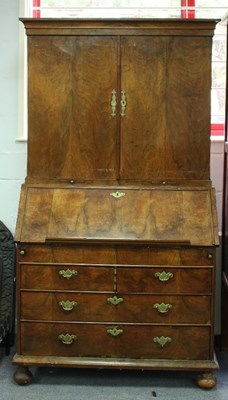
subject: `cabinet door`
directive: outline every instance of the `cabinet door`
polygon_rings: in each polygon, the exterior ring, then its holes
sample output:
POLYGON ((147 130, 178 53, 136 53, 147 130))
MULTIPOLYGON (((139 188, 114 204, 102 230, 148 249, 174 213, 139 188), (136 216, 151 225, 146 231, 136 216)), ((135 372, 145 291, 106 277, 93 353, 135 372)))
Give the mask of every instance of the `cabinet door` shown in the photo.
POLYGON ((166 152, 165 161, 166 165, 165 169, 167 178, 176 179, 200 179, 205 180, 210 179, 210 103, 211 81, 211 37, 173 37, 168 39, 167 52, 166 101, 166 152))
POLYGON ((121 90, 125 89, 126 105, 125 116, 122 116, 121 121, 120 175, 122 179, 144 180, 187 179, 209 179, 210 122, 210 92, 211 38, 205 37, 169 37, 131 36, 121 38, 121 90))
POLYGON ((112 91, 117 85, 117 39, 113 37, 73 36, 36 36, 29 38, 29 144, 28 148, 29 154, 28 176, 33 178, 60 179, 114 179, 116 175, 116 119, 111 116, 111 99, 112 91))
POLYGON ((164 177, 165 135, 165 65, 166 49, 164 37, 138 36, 121 37, 121 89, 126 91, 126 105, 125 116, 121 117, 121 138, 120 161, 120 175, 122 179, 144 180, 164 177))

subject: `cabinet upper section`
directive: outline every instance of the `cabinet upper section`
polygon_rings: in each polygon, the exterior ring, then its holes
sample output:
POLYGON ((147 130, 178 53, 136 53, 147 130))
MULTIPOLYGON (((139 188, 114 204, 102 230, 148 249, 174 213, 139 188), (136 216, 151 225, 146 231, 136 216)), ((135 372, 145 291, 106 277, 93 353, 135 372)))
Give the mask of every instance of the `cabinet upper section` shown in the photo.
POLYGON ((210 180, 210 101, 211 79, 211 57, 212 37, 216 21, 208 20, 87 20, 25 19, 24 21, 28 38, 28 180, 75 180, 79 182, 91 180, 121 181, 200 180, 210 180))
POLYGON ((214 191, 210 189, 153 188, 103 187, 96 188, 76 187, 45 187, 33 185, 25 185, 22 191, 17 228, 16 240, 21 242, 74 241, 86 243, 95 242, 134 243, 162 244, 171 245, 196 245, 209 246, 218 244, 214 191))

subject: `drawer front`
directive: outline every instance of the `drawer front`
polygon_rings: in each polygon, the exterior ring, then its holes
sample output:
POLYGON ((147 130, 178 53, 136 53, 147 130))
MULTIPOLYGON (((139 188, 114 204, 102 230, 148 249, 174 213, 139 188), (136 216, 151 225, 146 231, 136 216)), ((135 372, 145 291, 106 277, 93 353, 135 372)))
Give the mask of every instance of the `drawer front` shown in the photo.
MULTIPOLYGON (((212 292, 212 268, 196 268, 144 267, 117 267, 117 288, 118 292, 126 293, 134 292, 149 293, 166 293, 203 294, 212 292)), ((27 264, 20 264, 20 280, 22 289, 59 290, 92 291, 113 291, 114 287, 115 268, 111 266, 101 266, 63 265, 27 264)))
POLYGON ((114 279, 114 267, 85 266, 81 266, 74 264, 70 265, 56 265, 34 264, 20 264, 20 280, 22 289, 58 290, 101 291, 113 291, 114 279))
POLYGON ((66 245, 58 245, 36 244, 31 245, 29 244, 20 244, 17 249, 17 258, 18 262, 30 262, 32 261, 38 263, 49 263, 58 264, 71 263, 78 264, 76 263, 106 264, 104 263, 112 264, 116 264, 116 253, 115 246, 89 245, 88 244, 84 245, 77 244, 68 246, 66 245))
POLYGON ((172 268, 165 266, 164 267, 150 268, 151 267, 141 268, 119 268, 117 275, 117 290, 122 293, 133 292, 167 293, 200 294, 212 293, 212 269, 208 268, 172 268))
POLYGON ((26 322, 21 324, 21 355, 67 356, 71 357, 75 356, 116 357, 150 358, 190 360, 200 359, 202 360, 209 359, 209 349, 210 329, 206 327, 185 327, 120 325, 116 326, 110 325, 86 324, 72 324, 32 323, 26 322))
POLYGON ((58 245, 36 244, 31 245, 27 244, 19 244, 17 251, 17 258, 19 262, 29 262, 32 260, 38 263, 75 263, 108 264, 157 265, 186 266, 190 265, 201 266, 203 265, 208 266, 215 264, 215 249, 210 247, 206 248, 198 248, 193 247, 189 248, 174 248, 158 247, 146 245, 142 245, 138 246, 133 244, 128 246, 108 245, 80 245, 80 244, 68 246, 66 245, 62 246, 58 245))
POLYGON ((157 323, 165 324, 169 323, 176 324, 210 324, 211 296, 188 296, 146 295, 108 294, 63 293, 29 292, 21 292, 21 319, 28 320, 62 321, 105 322, 157 323))
POLYGON ((120 246, 117 250, 117 263, 121 264, 146 265, 156 265, 185 266, 193 265, 198 266, 211 266, 215 261, 215 250, 209 247, 207 248, 173 248, 150 246, 142 247, 132 246, 126 247, 120 246))

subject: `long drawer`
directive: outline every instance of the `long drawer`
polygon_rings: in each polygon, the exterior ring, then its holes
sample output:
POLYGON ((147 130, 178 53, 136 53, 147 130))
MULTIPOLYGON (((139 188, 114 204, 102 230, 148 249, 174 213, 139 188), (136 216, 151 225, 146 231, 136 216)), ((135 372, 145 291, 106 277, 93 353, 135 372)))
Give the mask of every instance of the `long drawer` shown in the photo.
POLYGON ((118 292, 127 293, 131 292, 162 293, 204 294, 212 292, 212 267, 193 267, 145 266, 139 267, 131 266, 93 265, 71 264, 67 265, 51 264, 25 264, 20 264, 20 280, 22 289, 53 290, 97 291, 113 291, 116 287, 118 292))
POLYGON ((202 266, 200 265, 210 266, 214 264, 215 260, 215 251, 213 247, 178 247, 176 248, 163 246, 161 247, 145 245, 139 246, 135 244, 127 246, 115 244, 116 245, 100 245, 78 244, 76 245, 66 245, 28 244, 19 244, 17 251, 17 260, 22 263, 27 262, 46 263, 90 263, 103 264, 107 263, 112 264, 129 264, 140 265, 144 264, 149 265, 163 265, 186 266, 191 265, 202 266))
POLYGON ((23 322, 20 329, 21 347, 20 354, 24 355, 65 356, 73 357, 74 356, 119 357, 148 358, 191 360, 200 359, 209 359, 210 328, 206 327, 183 327, 136 325, 85 324, 61 323, 35 323, 23 322))
POLYGON ((117 294, 113 293, 99 294, 42 292, 37 292, 21 291, 21 320, 69 321, 109 322, 154 323, 165 324, 169 323, 176 324, 210 324, 211 320, 211 296, 206 296, 181 295, 177 296, 157 295, 142 294, 142 295, 117 294))

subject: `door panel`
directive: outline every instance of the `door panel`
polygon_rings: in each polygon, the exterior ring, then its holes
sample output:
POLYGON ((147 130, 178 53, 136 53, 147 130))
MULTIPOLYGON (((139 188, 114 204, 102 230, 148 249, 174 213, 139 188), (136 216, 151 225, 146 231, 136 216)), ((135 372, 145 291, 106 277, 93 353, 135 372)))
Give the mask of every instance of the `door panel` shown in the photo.
POLYGON ((29 154, 28 175, 33 178, 58 179, 124 179, 128 180, 209 179, 210 85, 210 60, 211 38, 200 38, 194 39, 186 37, 125 36, 120 38, 111 36, 43 37, 29 37, 29 154), (117 104, 116 115, 112 117, 111 98, 113 89, 115 88, 117 104), (121 90, 125 90, 126 102, 125 116, 121 116, 121 90), (121 62, 120 83, 119 80, 119 61, 121 62), (119 59, 119 42, 121 47, 119 59))
POLYGON ((173 179, 209 179, 210 145, 210 101, 211 79, 211 64, 210 60, 211 44, 211 38, 200 38, 174 37, 169 39, 167 50, 166 95, 166 120, 165 163, 166 177, 173 179))
POLYGON ((111 92, 117 85, 117 39, 113 37, 57 37, 29 37, 29 44, 29 137, 29 158, 28 177, 72 179, 112 179, 116 177, 116 120, 111 115, 111 92))
POLYGON ((160 37, 145 37, 125 37, 121 38, 121 88, 126 91, 126 112, 125 116, 121 118, 121 139, 120 162, 120 178, 125 179, 142 180, 162 178, 164 175, 164 162, 165 122, 165 72, 166 38, 160 37))
POLYGON ((126 115, 121 118, 121 137, 120 176, 124 179, 142 180, 191 179, 209 179, 210 123, 210 74, 211 38, 206 38, 170 37, 122 37, 121 42, 121 88, 126 91, 126 115))

